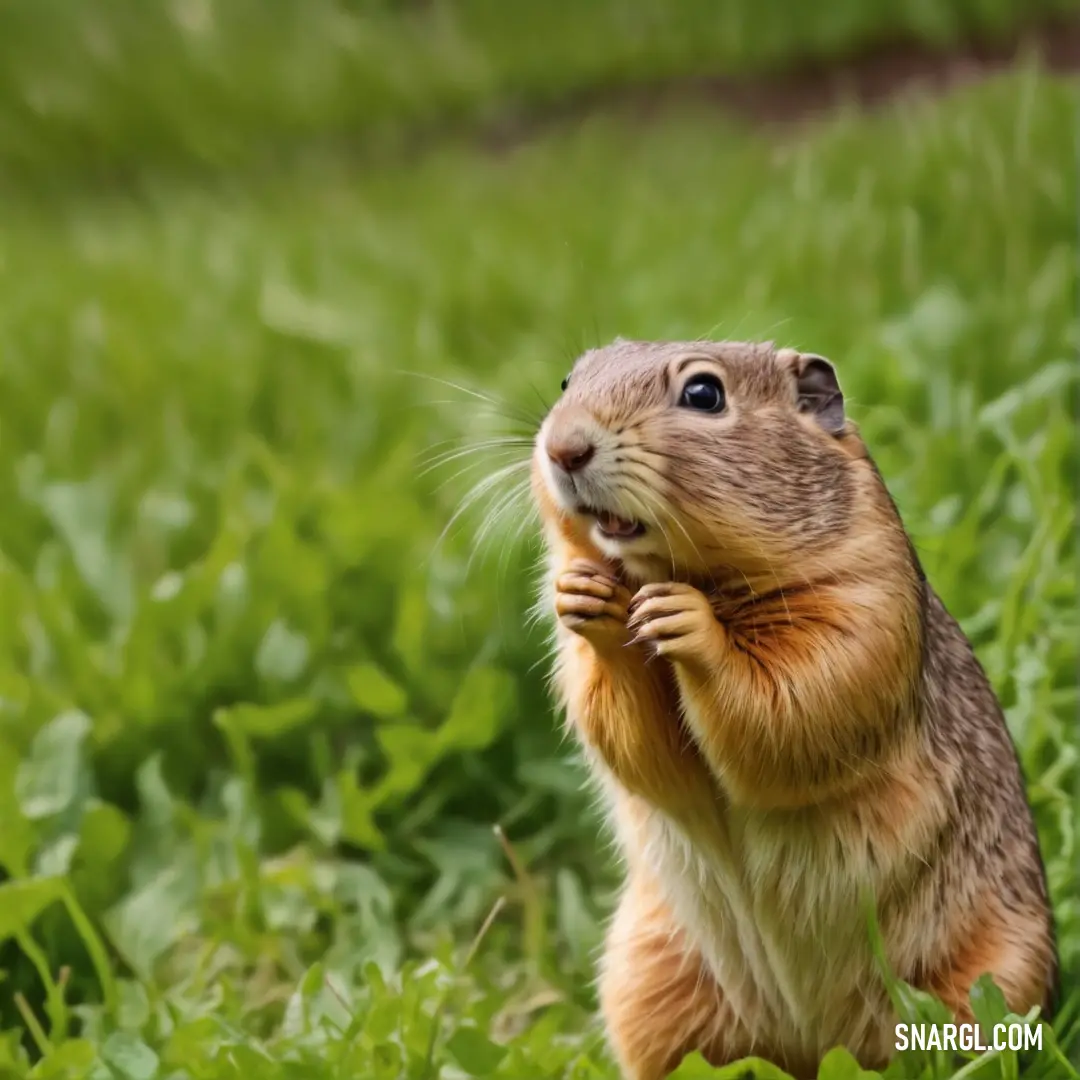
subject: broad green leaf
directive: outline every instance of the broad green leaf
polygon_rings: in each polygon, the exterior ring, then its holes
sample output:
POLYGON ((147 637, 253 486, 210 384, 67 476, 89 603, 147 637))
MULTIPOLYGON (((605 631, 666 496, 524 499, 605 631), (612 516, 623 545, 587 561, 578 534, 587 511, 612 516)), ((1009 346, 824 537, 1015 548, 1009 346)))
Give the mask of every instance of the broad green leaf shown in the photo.
POLYGON ((142 977, 149 977, 157 960, 172 946, 199 928, 197 901, 200 885, 199 861, 194 852, 189 850, 171 856, 170 862, 164 866, 140 888, 128 894, 106 914, 104 922, 114 946, 142 977))
POLYGON ((476 1028, 462 1026, 457 1029, 447 1042, 447 1050, 462 1069, 472 1077, 485 1077, 493 1073, 505 1056, 507 1051, 505 1047, 493 1042, 476 1028))
POLYGON ((322 963, 316 963, 307 971, 301 981, 298 991, 302 997, 309 998, 323 988, 325 981, 325 971, 322 963))
POLYGON ((372 1068, 372 1080, 399 1080, 403 1076, 408 1075, 404 1068, 404 1060, 402 1048, 393 1043, 373 1040, 371 1068, 372 1068))
POLYGON ((827 1053, 820 1064, 818 1072, 818 1080, 881 1080, 881 1074, 877 1072, 864 1070, 852 1054, 845 1047, 836 1047, 827 1053))
POLYGON ((709 1065, 700 1053, 695 1052, 686 1057, 681 1064, 670 1076, 669 1080, 794 1080, 788 1073, 764 1059, 750 1057, 719 1068, 709 1065))
POLYGON ((196 1019, 182 1019, 169 1038, 167 1046, 163 1051, 166 1066, 181 1066, 181 1070, 166 1073, 162 1080, 186 1080, 188 1068, 194 1077, 216 1078, 217 1073, 208 1067, 220 1054, 221 1044, 228 1040, 219 1019, 211 1013, 199 1016, 197 1010, 191 1010, 196 1019))
POLYGON ((375 800, 371 792, 360 787, 355 770, 351 769, 340 773, 336 781, 340 803, 340 828, 342 838, 360 847, 372 850, 382 850, 386 847, 385 837, 374 821, 375 800))
POLYGON ((377 805, 393 801, 416 790, 438 755, 437 734, 408 724, 391 723, 378 726, 377 738, 388 761, 387 771, 374 790, 373 799, 377 805))
POLYGON ((259 738, 273 738, 306 724, 315 712, 316 702, 307 698, 297 698, 274 705, 263 705, 244 703, 217 711, 220 718, 248 736, 259 738))
POLYGON ((130 560, 112 541, 110 535, 110 521, 115 493, 106 475, 101 473, 83 483, 52 483, 43 488, 38 496, 40 504, 71 553, 72 559, 82 578, 104 607, 119 619, 127 617, 131 611, 134 591, 130 560))
POLYGON ((42 877, 8 881, 0 884, 0 941, 27 929, 46 907, 61 898, 64 892, 64 883, 58 878, 46 878, 42 877))
POLYGON ((760 1057, 745 1057, 740 1061, 717 1068, 707 1063, 702 1055, 694 1052, 684 1059, 683 1063, 672 1074, 670 1080, 794 1080, 794 1078, 778 1066, 760 1057))
POLYGON ((580 879, 571 871, 563 867, 556 875, 556 893, 557 897, 556 916, 561 933, 578 962, 584 965, 600 941, 601 933, 597 922, 591 912, 580 879))
POLYGON ((24 815, 21 809, 19 793, 17 789, 17 778, 21 770, 17 749, 6 742, 0 740, 0 819, 4 824, 0 832, 0 865, 12 876, 18 877, 25 876, 29 868, 29 859, 35 843, 36 828, 24 815))
POLYGON ((348 687, 353 700, 360 709, 379 718, 391 718, 400 716, 405 710, 408 700, 406 692, 396 683, 378 666, 368 661, 352 667, 347 674, 348 687))
POLYGON ((282 620, 275 620, 267 630, 258 648, 255 659, 255 669, 261 679, 292 682, 300 677, 308 663, 310 648, 306 638, 293 630, 282 620))
POLYGON ((98 1047, 88 1039, 68 1039, 59 1045, 36 1065, 32 1075, 34 1080, 81 1080, 88 1077, 98 1055, 98 1047))
POLYGON ((940 1025, 952 1022, 952 1017, 948 1008, 938 998, 901 981, 894 986, 899 1005, 898 1012, 902 1018, 908 1022, 940 1025))
POLYGON ((376 996, 369 1008, 365 1017, 364 1026, 365 1032, 376 1045, 387 1041, 395 1033, 402 1018, 400 1002, 387 996, 376 996))
POLYGON ((460 684, 447 718, 439 730, 440 747, 444 750, 481 749, 490 744, 500 732, 502 726, 512 715, 515 703, 515 681, 509 673, 497 668, 480 667, 471 669, 460 684))
POLYGON ((135 774, 135 782, 140 804, 140 824, 149 825, 157 832, 163 833, 171 830, 176 816, 177 805, 166 783, 163 772, 163 756, 159 753, 155 753, 139 766, 135 774))
POLYGON ((58 815, 72 805, 81 789, 83 764, 82 747, 92 727, 89 717, 76 709, 60 714, 38 731, 31 746, 29 755, 17 771, 16 788, 22 813, 31 821, 58 815))
POLYGON ((79 835, 68 832, 57 836, 55 840, 43 846, 38 852, 34 862, 34 875, 42 877, 61 877, 69 874, 79 842, 79 835))
POLYGON ((101 869, 116 861, 123 855, 130 840, 132 828, 128 818, 114 805, 96 800, 88 808, 81 823, 80 850, 81 857, 101 869))
POLYGON ((987 974, 980 977, 972 987, 969 996, 974 1016, 983 1034, 983 1041, 988 1040, 995 1024, 1003 1021, 1010 1013, 1003 994, 994 982, 991 976, 987 974))
POLYGON ((414 584, 400 588, 393 637, 393 645, 396 653, 406 665, 409 672, 415 675, 422 672, 424 660, 424 637, 430 614, 430 603, 424 584, 414 584))
POLYGON ((151 1000, 146 986, 137 980, 129 979, 121 979, 117 985, 118 1005, 116 1019, 117 1025, 124 1030, 137 1030, 143 1028, 151 1018, 151 1000))
POLYGON ((152 1080, 159 1075, 159 1059, 156 1053, 145 1043, 135 1035, 127 1032, 115 1032, 106 1039, 102 1051, 102 1057, 125 1080, 152 1080))

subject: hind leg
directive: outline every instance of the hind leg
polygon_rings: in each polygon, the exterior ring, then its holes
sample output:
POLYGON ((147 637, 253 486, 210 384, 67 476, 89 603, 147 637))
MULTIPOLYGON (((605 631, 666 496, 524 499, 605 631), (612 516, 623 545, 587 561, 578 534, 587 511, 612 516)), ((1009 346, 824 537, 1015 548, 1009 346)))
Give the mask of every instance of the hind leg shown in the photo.
POLYGON ((923 986, 949 1006, 958 1022, 973 1022, 969 996, 972 986, 983 973, 989 973, 1005 997, 1010 1010, 1021 1015, 1037 1004, 1046 1012, 1052 1003, 1056 962, 1053 935, 1046 912, 1033 904, 1011 910, 995 899, 984 903, 974 928, 955 931, 951 945, 944 950, 947 958, 936 971, 921 980, 923 986))
POLYGON ((608 1036, 625 1080, 663 1080, 689 1052, 700 1051, 712 1064, 722 1064, 749 1053, 749 1041, 723 999, 723 993, 696 950, 688 943, 652 884, 638 871, 631 878, 608 935, 600 981, 601 1008, 608 1036))

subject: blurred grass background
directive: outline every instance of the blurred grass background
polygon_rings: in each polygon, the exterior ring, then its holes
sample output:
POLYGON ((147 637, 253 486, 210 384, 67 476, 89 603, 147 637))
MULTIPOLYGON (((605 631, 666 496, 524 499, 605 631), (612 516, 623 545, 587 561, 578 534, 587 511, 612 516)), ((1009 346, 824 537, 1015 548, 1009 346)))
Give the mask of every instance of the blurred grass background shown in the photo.
MULTIPOLYGON (((0 938, 0 1077, 128 1078, 335 1077, 615 1077, 593 1017, 591 972, 616 873, 579 764, 560 740, 544 687, 543 632, 525 627, 536 547, 494 528, 476 554, 484 507, 444 531, 471 484, 512 459, 498 449, 424 470, 435 454, 530 426, 579 350, 615 336, 773 338, 830 355, 937 589, 967 628, 1005 706, 1030 782, 1058 916, 1066 987, 1054 1045, 1033 1058, 987 1060, 978 1076, 1066 1076, 1080 1045, 1076 562, 1076 78, 1046 73, 1034 59, 950 93, 765 131, 702 100, 639 116, 593 107, 496 152, 469 132, 585 97, 692 75, 763 75, 905 39, 944 50, 1078 13, 1076 2, 795 2, 377 3, 281 0, 80 5, 42 0, 0 7, 0 590, 6 617, 0 625, 0 938)), ((951 1077, 956 1063, 909 1053, 893 1065, 896 1077, 951 1077)))
POLYGON ((202 171, 240 166, 273 168, 320 149, 370 155, 413 144, 418 133, 523 114, 593 93, 646 86, 695 76, 780 74, 794 64, 828 63, 879 45, 905 42, 939 50, 974 44, 992 48, 1031 28, 1068 24, 1077 0, 835 0, 813 5, 783 0, 678 0, 609 0, 508 3, 490 0, 111 0, 108 6, 39 0, 33 4, 8 3, 0 7, 0 135, 4 177, 47 185, 125 179, 154 165, 202 171))

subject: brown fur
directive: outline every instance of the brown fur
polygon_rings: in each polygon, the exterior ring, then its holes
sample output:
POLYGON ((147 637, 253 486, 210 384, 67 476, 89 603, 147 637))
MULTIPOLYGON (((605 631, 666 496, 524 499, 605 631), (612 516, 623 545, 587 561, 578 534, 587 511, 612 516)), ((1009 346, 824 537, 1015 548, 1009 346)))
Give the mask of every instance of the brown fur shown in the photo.
POLYGON ((772 345, 622 342, 583 356, 538 436, 532 478, 550 552, 549 598, 557 614, 557 693, 605 792, 628 867, 628 881, 610 933, 601 978, 603 1013, 616 1054, 629 1080, 659 1080, 691 1049, 719 1064, 751 1052, 807 1075, 827 1048, 842 1042, 869 1066, 889 1057, 895 1023, 866 937, 865 901, 874 901, 889 963, 897 975, 937 994, 963 1016, 972 982, 991 972, 1017 1013, 1048 1002, 1056 961, 1043 870, 1018 766, 998 703, 964 636, 925 580, 899 517, 853 425, 844 421, 827 364, 772 345), (683 385, 702 373, 722 380, 725 410, 711 415, 678 406, 683 385), (627 540, 606 539, 595 527, 594 511, 645 524, 645 535, 627 540), (567 474, 551 464, 551 456, 591 445, 589 463, 567 474))

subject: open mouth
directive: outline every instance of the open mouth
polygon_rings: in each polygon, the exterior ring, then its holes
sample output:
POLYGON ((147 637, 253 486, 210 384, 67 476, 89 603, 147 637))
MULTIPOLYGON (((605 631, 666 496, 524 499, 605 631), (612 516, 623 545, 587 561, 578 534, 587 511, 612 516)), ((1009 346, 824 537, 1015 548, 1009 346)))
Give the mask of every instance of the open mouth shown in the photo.
POLYGON ((640 536, 645 533, 645 526, 640 522, 624 519, 606 511, 601 511, 588 507, 582 507, 579 512, 594 519, 601 534, 611 539, 629 539, 640 536))

